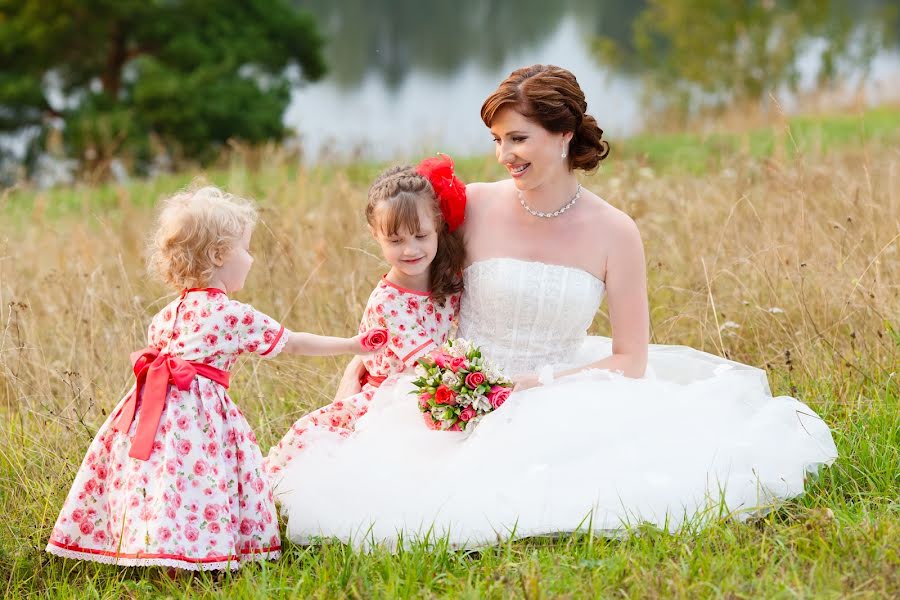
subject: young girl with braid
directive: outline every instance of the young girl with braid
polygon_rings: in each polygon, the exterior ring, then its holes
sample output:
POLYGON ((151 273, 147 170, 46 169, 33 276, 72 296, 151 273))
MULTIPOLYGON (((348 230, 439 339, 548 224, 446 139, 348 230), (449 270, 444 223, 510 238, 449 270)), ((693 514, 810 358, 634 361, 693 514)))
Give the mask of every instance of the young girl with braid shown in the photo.
POLYGON ((347 436, 353 431, 355 422, 365 414, 376 390, 388 377, 412 370, 419 358, 448 340, 458 312, 464 259, 464 246, 458 227, 462 224, 465 208, 465 186, 453 174, 453 164, 447 156, 423 160, 416 168, 408 166, 389 168, 378 177, 369 190, 366 217, 371 232, 391 269, 381 279, 369 297, 359 330, 386 329, 389 333, 387 346, 362 360, 367 371, 360 393, 328 405, 300 418, 267 456, 267 467, 276 485, 280 479, 279 473, 298 453, 321 437, 347 436))

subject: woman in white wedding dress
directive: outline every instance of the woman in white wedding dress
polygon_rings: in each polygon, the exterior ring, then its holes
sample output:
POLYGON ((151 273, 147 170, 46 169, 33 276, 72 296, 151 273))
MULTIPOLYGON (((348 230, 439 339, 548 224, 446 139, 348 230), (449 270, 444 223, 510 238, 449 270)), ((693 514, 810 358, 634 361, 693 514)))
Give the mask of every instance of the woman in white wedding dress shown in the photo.
POLYGON ((574 171, 594 169, 609 150, 573 75, 561 68, 537 65, 514 71, 484 103, 482 117, 494 136, 498 161, 507 167, 512 179, 469 186, 465 230, 467 256, 458 337, 469 339, 516 381, 516 390, 501 408, 484 418, 470 434, 429 430, 423 425, 408 375, 382 385, 351 436, 318 439, 284 469, 276 490, 292 541, 303 543, 318 537, 335 538, 362 546, 444 538, 454 547, 478 547, 509 538, 583 530, 615 536, 638 522, 673 529, 688 521, 696 525, 728 514, 740 520, 803 492, 806 477, 838 456, 829 428, 807 405, 790 397, 771 397, 764 371, 686 347, 649 345, 649 324, 643 248, 633 220, 578 184, 574 171), (605 293, 614 338, 586 336, 605 293))

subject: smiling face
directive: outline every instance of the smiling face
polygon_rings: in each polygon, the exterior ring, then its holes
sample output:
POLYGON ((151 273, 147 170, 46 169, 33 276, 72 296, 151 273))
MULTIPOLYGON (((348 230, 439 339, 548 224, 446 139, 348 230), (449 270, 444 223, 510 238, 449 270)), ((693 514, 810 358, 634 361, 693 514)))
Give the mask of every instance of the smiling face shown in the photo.
POLYGON ((569 173, 569 163, 562 155, 568 148, 573 133, 552 133, 512 108, 503 108, 495 115, 490 128, 494 140, 497 160, 506 167, 513 179, 517 188, 523 191, 535 189, 546 183, 555 181, 569 173))
POLYGON ((415 215, 403 215, 398 220, 397 215, 384 215, 392 209, 384 201, 375 208, 375 226, 370 226, 371 233, 379 244, 385 260, 392 266, 388 278, 400 286, 420 290, 427 289, 431 264, 435 257, 438 247, 438 236, 435 217, 427 202, 415 202, 415 215))

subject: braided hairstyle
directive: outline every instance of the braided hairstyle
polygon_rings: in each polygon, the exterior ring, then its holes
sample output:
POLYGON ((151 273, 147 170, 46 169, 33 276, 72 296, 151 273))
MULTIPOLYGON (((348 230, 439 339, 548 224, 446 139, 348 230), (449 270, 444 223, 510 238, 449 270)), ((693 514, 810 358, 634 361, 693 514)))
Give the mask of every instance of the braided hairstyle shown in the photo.
POLYGON ((420 224, 418 211, 420 203, 426 203, 433 216, 438 238, 436 255, 429 268, 429 282, 430 296, 441 305, 449 295, 461 292, 463 288, 462 271, 465 259, 465 249, 462 237, 459 231, 451 233, 441 211, 439 201, 429 180, 410 166, 396 166, 386 170, 379 175, 369 189, 366 216, 369 225, 387 235, 396 235, 401 229, 414 233, 419 230, 420 224))
POLYGON ((609 155, 609 143, 602 139, 603 132, 594 117, 588 114, 586 99, 574 75, 568 70, 555 66, 538 64, 514 70, 482 104, 481 117, 486 126, 490 127, 495 117, 501 109, 511 108, 553 133, 574 133, 568 147, 567 158, 570 169, 593 170, 609 155))

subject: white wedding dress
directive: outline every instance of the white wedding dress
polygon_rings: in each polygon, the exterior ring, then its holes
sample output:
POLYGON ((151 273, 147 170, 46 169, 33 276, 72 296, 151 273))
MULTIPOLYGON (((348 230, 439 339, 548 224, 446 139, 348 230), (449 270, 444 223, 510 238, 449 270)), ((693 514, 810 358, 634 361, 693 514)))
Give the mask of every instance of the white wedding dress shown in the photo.
MULTIPOLYGON (((645 522, 671 530, 687 522, 696 526, 727 515, 740 519, 764 512, 780 500, 802 494, 806 477, 838 456, 829 428, 808 406, 790 397, 771 397, 764 371, 686 347, 651 346, 646 377, 635 380, 608 371, 590 370, 512 395, 501 408, 485 417, 471 433, 431 431, 424 424, 406 375, 384 383, 350 438, 323 437, 310 444, 284 471, 275 493, 288 520, 287 537, 301 544, 320 537, 340 539, 361 547, 382 543, 394 548, 405 541, 446 539, 454 547, 473 548, 511 538, 591 529, 604 535, 620 535, 630 526, 645 522)), ((479 261, 466 268, 459 335, 481 345, 484 355, 511 375, 590 363, 611 354, 611 340, 585 335, 605 292, 603 282, 581 269, 505 258, 479 261)))

